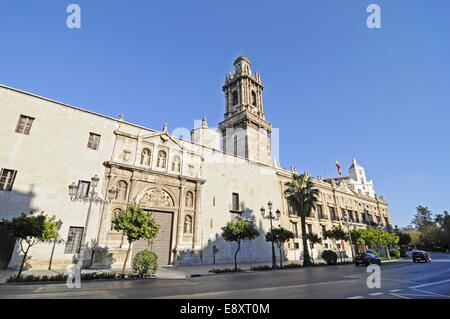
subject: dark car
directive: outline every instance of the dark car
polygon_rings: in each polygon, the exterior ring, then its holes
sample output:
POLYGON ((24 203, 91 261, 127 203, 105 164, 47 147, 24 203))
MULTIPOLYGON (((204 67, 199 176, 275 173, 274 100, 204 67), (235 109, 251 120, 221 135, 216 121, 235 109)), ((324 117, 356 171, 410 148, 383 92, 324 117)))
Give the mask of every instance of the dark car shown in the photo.
POLYGON ((431 262, 431 258, 429 254, 427 252, 420 250, 414 250, 412 253, 412 259, 414 263, 423 260, 426 262, 431 262))
POLYGON ((381 259, 372 253, 367 252, 365 253, 358 253, 355 258, 355 265, 357 266, 360 264, 368 265, 371 264, 376 264, 381 265, 381 259))

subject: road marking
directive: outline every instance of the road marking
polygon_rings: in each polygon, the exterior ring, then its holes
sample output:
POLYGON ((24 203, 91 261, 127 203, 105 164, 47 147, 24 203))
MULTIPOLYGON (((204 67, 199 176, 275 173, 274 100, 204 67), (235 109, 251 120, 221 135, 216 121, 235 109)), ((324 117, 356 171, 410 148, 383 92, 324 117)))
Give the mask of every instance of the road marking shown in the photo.
POLYGON ((401 298, 408 299, 412 299, 398 294, 392 293, 390 294, 401 298))
POLYGON ((382 295, 385 293, 381 292, 376 292, 378 293, 371 293, 368 295, 375 296, 382 295))
POLYGON ((347 299, 362 299, 365 297, 361 296, 355 296, 346 298, 347 299))
POLYGON ((441 283, 450 282, 450 279, 446 279, 448 280, 444 280, 436 282, 435 282, 419 285, 407 287, 413 289, 429 286, 432 285, 440 284, 441 283))
POLYGON ((446 295, 438 294, 439 293, 434 293, 429 291, 421 290, 416 288, 412 288, 412 289, 420 291, 426 293, 435 295, 443 297, 450 298, 450 296, 446 295))
POLYGON ((398 292, 402 290, 400 289, 391 289, 393 290, 389 290, 389 292, 398 292))

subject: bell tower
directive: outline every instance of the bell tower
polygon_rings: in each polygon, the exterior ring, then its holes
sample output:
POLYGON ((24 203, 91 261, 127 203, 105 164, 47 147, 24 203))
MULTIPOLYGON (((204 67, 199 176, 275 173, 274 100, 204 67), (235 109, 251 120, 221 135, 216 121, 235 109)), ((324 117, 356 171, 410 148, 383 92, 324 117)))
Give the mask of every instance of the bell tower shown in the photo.
POLYGON ((225 94, 225 108, 224 121, 219 123, 219 128, 222 133, 222 145, 225 152, 244 157, 250 160, 272 165, 270 141, 270 136, 272 129, 271 123, 265 120, 265 115, 263 110, 262 93, 264 88, 258 73, 252 73, 250 68, 251 64, 248 58, 244 56, 239 56, 234 63, 234 74, 230 73, 226 75, 223 90, 225 94))

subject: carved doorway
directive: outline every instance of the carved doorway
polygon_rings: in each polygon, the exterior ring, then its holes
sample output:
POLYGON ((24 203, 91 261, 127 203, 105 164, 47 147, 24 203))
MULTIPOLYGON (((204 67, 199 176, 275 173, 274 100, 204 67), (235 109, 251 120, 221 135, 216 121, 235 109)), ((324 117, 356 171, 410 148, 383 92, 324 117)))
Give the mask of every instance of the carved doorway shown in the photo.
POLYGON ((146 239, 142 239, 134 242, 132 252, 132 259, 140 251, 147 249, 156 253, 158 257, 158 265, 167 265, 171 263, 170 256, 171 256, 172 236, 173 216, 173 212, 151 211, 145 210, 149 213, 152 213, 156 223, 160 225, 160 229, 156 238, 152 240, 148 241, 146 239))

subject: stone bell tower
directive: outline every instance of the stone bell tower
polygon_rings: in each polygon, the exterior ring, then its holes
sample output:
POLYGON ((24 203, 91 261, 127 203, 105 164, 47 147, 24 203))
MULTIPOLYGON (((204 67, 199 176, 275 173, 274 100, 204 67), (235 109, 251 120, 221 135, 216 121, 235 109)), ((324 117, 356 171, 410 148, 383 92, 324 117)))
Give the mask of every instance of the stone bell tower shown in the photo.
POLYGON ((225 108, 224 121, 219 123, 219 129, 222 133, 222 137, 223 151, 228 153, 247 158, 250 160, 272 165, 271 153, 270 136, 272 129, 271 123, 265 120, 265 115, 263 110, 262 93, 264 88, 258 73, 252 74, 250 67, 251 63, 245 56, 239 56, 234 63, 235 69, 234 74, 227 74, 223 88, 225 95, 225 108))

